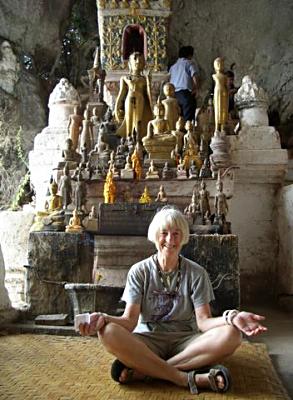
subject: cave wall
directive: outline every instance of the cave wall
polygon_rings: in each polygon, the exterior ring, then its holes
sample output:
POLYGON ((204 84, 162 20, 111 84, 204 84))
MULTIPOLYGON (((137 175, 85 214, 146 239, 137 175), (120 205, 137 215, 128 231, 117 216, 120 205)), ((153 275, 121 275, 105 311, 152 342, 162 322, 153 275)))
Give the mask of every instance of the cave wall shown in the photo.
MULTIPOLYGON (((287 123, 289 119, 293 117, 293 71, 292 67, 293 57, 293 4, 291 0, 249 0, 245 1, 239 0, 204 1, 200 0, 173 0, 173 17, 170 22, 169 49, 170 63, 176 60, 179 47, 188 44, 193 46, 195 50, 195 56, 201 70, 201 96, 205 95, 211 85, 212 64, 216 57, 221 56, 225 58, 225 66, 227 70, 232 63, 236 64, 234 69, 237 86, 240 86, 242 77, 248 74, 252 76, 258 84, 268 92, 270 100, 270 112, 278 111, 282 124, 287 123)), ((272 122, 279 123, 275 117, 272 122)))
POLYGON ((65 0, 61 2, 57 0, 44 1, 24 0, 0 0, 0 46, 8 40, 15 58, 15 67, 5 59, 4 52, 0 50, 0 59, 2 79, 0 83, 0 177, 0 206, 7 205, 12 201, 26 168, 24 164, 19 158, 16 139, 17 133, 21 126, 20 143, 23 150, 24 159, 32 148, 35 135, 47 124, 47 115, 48 81, 44 79, 45 72, 50 71, 61 53, 61 42, 68 17, 70 16, 73 0, 65 0), (5 85, 5 80, 13 75, 13 81, 5 85), (14 189, 7 190, 8 185, 14 186, 14 189))

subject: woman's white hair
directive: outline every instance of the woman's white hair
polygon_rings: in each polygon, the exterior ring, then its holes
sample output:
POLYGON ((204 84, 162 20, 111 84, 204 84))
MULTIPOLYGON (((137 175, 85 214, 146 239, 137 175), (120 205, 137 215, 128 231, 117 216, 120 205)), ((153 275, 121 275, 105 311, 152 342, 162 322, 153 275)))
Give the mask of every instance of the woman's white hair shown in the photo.
POLYGON ((189 242, 189 226, 187 221, 183 214, 177 209, 169 206, 165 206, 159 211, 155 215, 152 221, 149 226, 148 231, 148 239, 155 244, 157 244, 159 236, 160 231, 169 228, 176 228, 180 230, 182 234, 181 246, 189 242))

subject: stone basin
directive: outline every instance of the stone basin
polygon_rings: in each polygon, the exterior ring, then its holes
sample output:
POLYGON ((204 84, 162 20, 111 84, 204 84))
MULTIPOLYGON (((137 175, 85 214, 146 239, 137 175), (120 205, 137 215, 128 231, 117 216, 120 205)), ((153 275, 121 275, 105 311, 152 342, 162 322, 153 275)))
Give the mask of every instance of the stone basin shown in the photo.
POLYGON ((72 310, 72 321, 76 315, 82 313, 98 311, 108 313, 112 315, 119 315, 123 309, 123 305, 119 304, 123 291, 123 287, 107 286, 98 284, 84 283, 66 283, 64 288, 69 297, 72 310))

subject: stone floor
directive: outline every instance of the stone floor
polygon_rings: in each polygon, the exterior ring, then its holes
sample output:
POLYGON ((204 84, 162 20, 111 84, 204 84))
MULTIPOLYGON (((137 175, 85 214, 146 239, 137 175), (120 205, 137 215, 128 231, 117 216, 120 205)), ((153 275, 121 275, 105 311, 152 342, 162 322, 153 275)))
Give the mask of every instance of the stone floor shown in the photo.
POLYGON ((261 342, 266 344, 271 358, 275 368, 285 387, 291 399, 293 399, 293 311, 289 312, 281 311, 276 305, 272 305, 264 304, 266 305, 248 306, 243 306, 242 309, 249 309, 249 310, 266 316, 266 320, 265 323, 268 328, 268 332, 251 340, 253 342, 261 342))

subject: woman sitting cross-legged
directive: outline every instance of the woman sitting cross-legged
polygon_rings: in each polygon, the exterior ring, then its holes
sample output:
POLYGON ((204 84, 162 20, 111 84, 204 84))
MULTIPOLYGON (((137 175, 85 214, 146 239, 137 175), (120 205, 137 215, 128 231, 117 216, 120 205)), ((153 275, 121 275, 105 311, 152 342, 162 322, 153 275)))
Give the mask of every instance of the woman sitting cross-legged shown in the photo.
POLYGON ((233 310, 227 310, 221 317, 212 317, 209 302, 214 299, 213 291, 207 272, 196 263, 180 255, 181 246, 189 241, 188 224, 183 214, 176 209, 167 206, 157 213, 149 226, 148 239, 155 243, 158 252, 148 258, 133 265, 129 271, 125 288, 122 298, 126 303, 125 311, 121 317, 110 316, 102 313, 91 313, 89 324, 79 324, 80 335, 92 335, 97 333, 106 350, 116 357, 111 370, 112 378, 122 384, 127 384, 134 380, 148 380, 152 378, 162 379, 190 389, 191 393, 196 394, 202 389, 224 392, 229 389, 231 379, 228 369, 218 363, 235 352, 241 343, 242 333, 251 336, 261 333, 268 329, 260 324, 265 317, 248 312, 233 310))

